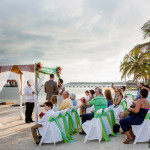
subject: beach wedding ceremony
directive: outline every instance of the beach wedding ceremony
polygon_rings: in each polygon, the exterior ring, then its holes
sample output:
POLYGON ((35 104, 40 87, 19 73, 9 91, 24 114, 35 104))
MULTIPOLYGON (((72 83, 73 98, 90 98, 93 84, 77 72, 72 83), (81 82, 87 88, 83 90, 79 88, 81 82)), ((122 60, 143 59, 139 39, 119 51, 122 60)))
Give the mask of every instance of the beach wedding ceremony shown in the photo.
POLYGON ((125 0, 123 1, 115 0, 15 0, 1 0, 0 3, 0 150, 144 150, 150 150, 150 0, 125 0))

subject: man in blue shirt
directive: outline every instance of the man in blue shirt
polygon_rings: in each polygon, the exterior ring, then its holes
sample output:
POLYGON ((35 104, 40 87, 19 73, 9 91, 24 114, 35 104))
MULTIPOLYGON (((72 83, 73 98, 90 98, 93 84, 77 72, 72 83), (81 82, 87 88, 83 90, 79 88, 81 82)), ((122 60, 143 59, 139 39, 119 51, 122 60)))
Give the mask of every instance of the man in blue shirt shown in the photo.
POLYGON ((144 84, 142 83, 139 84, 139 89, 137 93, 137 95, 135 101, 139 99, 139 95, 140 91, 144 86, 144 84))

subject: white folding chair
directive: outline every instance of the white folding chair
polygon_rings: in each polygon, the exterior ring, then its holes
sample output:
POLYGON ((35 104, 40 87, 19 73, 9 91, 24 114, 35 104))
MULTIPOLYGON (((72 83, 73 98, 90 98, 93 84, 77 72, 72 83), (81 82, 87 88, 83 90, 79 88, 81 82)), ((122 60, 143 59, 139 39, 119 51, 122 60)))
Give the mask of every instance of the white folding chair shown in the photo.
MULTIPOLYGON (((111 129, 111 126, 109 123, 107 116, 102 116, 103 122, 104 122, 104 126, 105 126, 105 128, 108 135, 112 134, 112 129, 111 129)), ((105 110, 104 111, 105 113, 108 113, 108 112, 110 110, 109 108, 105 108, 105 110)), ((109 118, 109 119, 111 119, 109 118)), ((111 120, 110 121, 111 121, 111 120)))
POLYGON ((94 105, 93 105, 90 107, 86 108, 86 113, 91 113, 91 111, 95 109, 94 105))
POLYGON ((116 119, 120 119, 119 116, 120 112, 124 112, 123 106, 121 105, 120 104, 117 108, 113 108, 115 117, 116 119))
MULTIPOLYGON (((103 136, 102 135, 102 126, 100 121, 99 118, 93 118, 92 120, 88 121, 86 121, 83 125, 82 123, 82 127, 84 131, 86 134, 84 141, 85 144, 87 141, 88 140, 94 140, 98 139, 99 142, 99 144, 103 136)), ((96 112, 101 115, 102 113, 102 109, 101 109, 96 112)))
MULTIPOLYGON (((58 120, 60 124, 62 130, 66 137, 66 133, 64 125, 63 118, 58 118, 58 120)), ((65 115, 65 114, 67 110, 65 109, 66 110, 62 110, 61 109, 60 114, 65 115)), ((68 128, 68 125, 67 126, 68 128)))
POLYGON ((140 125, 132 125, 132 130, 134 134, 136 137, 133 144, 136 144, 138 142, 146 142, 150 140, 150 118, 149 120, 150 109, 147 114, 149 116, 146 116, 142 124, 140 125))
MULTIPOLYGON (((61 133, 55 121, 51 122, 48 121, 48 122, 46 126, 42 135, 40 136, 42 136, 41 140, 39 144, 41 146, 42 143, 54 143, 54 147, 55 145, 55 143, 61 141, 63 141, 61 133)), ((60 112, 58 112, 54 113, 51 117, 55 118, 53 119, 57 118, 60 112)), ((43 128, 42 126, 41 128, 43 128)))

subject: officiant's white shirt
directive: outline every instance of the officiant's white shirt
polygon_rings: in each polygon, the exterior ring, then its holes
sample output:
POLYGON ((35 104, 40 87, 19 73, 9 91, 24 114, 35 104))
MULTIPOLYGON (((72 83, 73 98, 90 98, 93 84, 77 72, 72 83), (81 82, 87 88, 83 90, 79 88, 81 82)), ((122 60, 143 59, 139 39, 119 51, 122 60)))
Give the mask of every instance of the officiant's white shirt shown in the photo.
POLYGON ((32 94, 33 90, 32 87, 31 87, 27 85, 28 86, 24 87, 24 91, 23 89, 25 97, 25 102, 34 102, 34 95, 36 94, 32 94))

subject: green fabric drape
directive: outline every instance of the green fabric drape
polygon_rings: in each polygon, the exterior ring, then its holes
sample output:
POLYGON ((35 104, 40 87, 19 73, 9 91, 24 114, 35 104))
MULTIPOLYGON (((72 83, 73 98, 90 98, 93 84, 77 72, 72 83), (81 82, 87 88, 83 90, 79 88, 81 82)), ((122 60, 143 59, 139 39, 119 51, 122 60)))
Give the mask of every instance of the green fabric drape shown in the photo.
POLYGON ((99 118, 102 126, 102 131, 103 137, 105 141, 110 141, 110 140, 106 131, 102 117, 103 116, 97 113, 95 114, 95 118, 99 118))
POLYGON ((79 115, 77 111, 78 110, 72 109, 72 113, 75 113, 75 117, 77 128, 78 129, 82 129, 80 116, 79 115))
POLYGON ((113 137, 114 136, 115 136, 114 132, 113 131, 113 127, 111 122, 110 117, 108 113, 104 111, 102 116, 106 116, 111 129, 113 137))
POLYGON ((59 114, 58 119, 61 118, 63 119, 63 122, 66 135, 69 140, 72 140, 72 138, 69 131, 67 124, 66 118, 65 115, 59 114))
POLYGON ((70 112, 67 112, 66 111, 65 116, 68 116, 68 119, 69 131, 71 135, 75 133, 78 133, 78 130, 75 129, 74 122, 72 116, 70 112))
POLYGON ((49 119, 49 122, 51 122, 55 121, 60 132, 62 136, 63 141, 66 143, 70 142, 69 143, 71 142, 64 134, 61 128, 60 124, 58 120, 58 116, 57 118, 55 118, 51 116, 49 119))
POLYGON ((120 105, 122 105, 122 106, 124 110, 125 111, 129 110, 127 108, 127 104, 126 100, 122 102, 121 100, 120 105))
POLYGON ((112 126, 113 128, 116 123, 116 121, 113 108, 111 110, 110 108, 111 118, 112 126))

